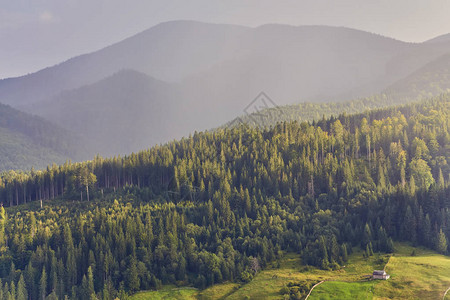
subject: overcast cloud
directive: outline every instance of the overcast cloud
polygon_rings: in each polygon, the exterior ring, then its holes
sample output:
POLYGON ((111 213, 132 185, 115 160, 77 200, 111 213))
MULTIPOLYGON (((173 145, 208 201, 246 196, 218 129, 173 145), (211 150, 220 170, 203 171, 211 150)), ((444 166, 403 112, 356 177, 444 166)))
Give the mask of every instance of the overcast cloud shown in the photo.
POLYGON ((240 24, 254 27, 262 24, 277 23, 296 25, 324 25, 345 26, 377 33, 405 41, 420 42, 450 32, 450 19, 447 14, 450 10, 450 0, 425 1, 407 0, 271 0, 129 0, 0 0, 0 78, 23 75, 60 62, 74 56, 96 50, 123 39, 164 21, 184 19, 218 23, 240 24))

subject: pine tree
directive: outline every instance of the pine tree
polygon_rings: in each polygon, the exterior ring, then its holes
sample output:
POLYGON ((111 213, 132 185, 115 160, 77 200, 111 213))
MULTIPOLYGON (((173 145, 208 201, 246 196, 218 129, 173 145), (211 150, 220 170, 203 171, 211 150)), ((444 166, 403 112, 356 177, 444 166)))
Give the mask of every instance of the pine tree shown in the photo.
POLYGON ((426 214, 424 222, 421 226, 423 234, 422 239, 423 239, 422 242, 425 246, 432 248, 431 238, 430 238, 432 235, 431 223, 430 218, 428 214, 426 214))
POLYGON ((12 261, 10 269, 9 280, 10 282, 14 282, 16 279, 16 270, 15 265, 12 261))
POLYGON ((45 300, 47 293, 47 275, 45 269, 45 267, 44 266, 41 275, 39 289, 39 298, 43 300, 45 300))
POLYGON ((109 287, 107 282, 104 283, 103 294, 103 299, 101 300, 112 300, 111 297, 110 291, 110 287, 109 287))
POLYGON ((319 250, 321 262, 321 267, 324 269, 328 268, 328 262, 329 264, 327 249, 324 237, 322 236, 320 236, 319 241, 319 250))
POLYGON ((444 177, 442 171, 442 170, 440 167, 439 169, 438 184, 439 188, 443 189, 445 185, 445 182, 444 177))
POLYGON ((89 295, 91 298, 91 300, 93 296, 95 297, 94 280, 94 278, 92 268, 90 265, 88 268, 88 291, 89 295))
POLYGON ((405 215, 403 223, 403 228, 402 233, 403 231, 403 236, 406 240, 411 241, 414 243, 416 242, 416 223, 415 216, 413 215, 411 207, 408 204, 405 215))
POLYGON ((378 187, 382 192, 386 187, 386 180, 384 170, 380 163, 378 170, 378 187))
POLYGON ((331 239, 330 252, 330 261, 335 261, 336 263, 339 259, 339 257, 340 249, 335 235, 333 235, 331 239))
POLYGON ((37 272, 36 270, 32 265, 31 259, 25 269, 25 281, 29 296, 34 299, 38 298, 37 296, 38 292, 38 288, 36 285, 35 279, 37 276, 37 272))
POLYGON ((7 300, 10 300, 11 298, 11 294, 9 288, 8 282, 5 282, 5 284, 3 290, 3 298, 7 300))
POLYGON ((15 300, 16 298, 16 287, 14 281, 11 282, 10 291, 10 298, 11 300, 15 300))
POLYGON ((437 251, 442 254, 445 254, 447 251, 448 243, 445 235, 442 230, 441 228, 436 239, 436 251, 437 251))
POLYGON ((71 287, 75 285, 77 272, 77 268, 75 258, 75 251, 72 234, 70 227, 66 223, 64 226, 64 255, 66 267, 66 277, 67 287, 71 287))
POLYGON ((386 252, 389 253, 393 253, 394 251, 394 244, 392 238, 388 238, 387 248, 386 252))
POLYGON ((90 299, 91 296, 89 290, 89 283, 87 278, 86 275, 83 275, 81 285, 81 289, 79 290, 80 294, 80 298, 83 299, 90 299))
POLYGON ((370 248, 369 245, 370 243, 366 245, 366 248, 364 253, 366 258, 369 258, 367 257, 371 256, 370 248))
POLYGON ((410 179, 409 188, 410 196, 415 196, 416 192, 416 187, 415 180, 413 176, 411 176, 410 179))
POLYGON ((46 300, 58 300, 58 296, 57 296, 55 291, 51 292, 47 297, 46 300))
POLYGON ((7 215, 3 205, 0 208, 0 248, 4 247, 6 244, 5 234, 5 230, 7 219, 7 215))
POLYGON ((130 266, 128 270, 128 274, 127 279, 128 289, 133 292, 138 291, 140 286, 140 282, 137 269, 136 262, 136 258, 134 257, 132 257, 130 261, 130 266))
POLYGON ((372 242, 369 242, 368 247, 368 254, 369 256, 373 256, 374 254, 373 249, 372 242))
POLYGON ((24 278, 22 274, 21 274, 18 282, 17 289, 17 300, 28 300, 28 294, 24 278))
POLYGON ((342 244, 341 249, 341 254, 343 262, 347 262, 348 260, 348 253, 346 244, 342 244))
MULTIPOLYGON (((372 240, 372 232, 368 223, 366 223, 364 229, 363 238, 361 242, 361 247, 363 247, 367 246, 372 240)), ((366 248, 362 248, 364 249, 366 248)))

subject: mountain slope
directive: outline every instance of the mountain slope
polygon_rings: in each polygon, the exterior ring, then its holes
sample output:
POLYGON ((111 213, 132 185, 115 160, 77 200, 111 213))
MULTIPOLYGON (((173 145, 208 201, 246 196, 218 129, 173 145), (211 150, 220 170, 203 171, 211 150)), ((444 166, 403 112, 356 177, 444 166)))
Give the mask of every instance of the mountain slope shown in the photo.
POLYGON ((53 163, 62 164, 69 157, 57 152, 50 148, 37 145, 28 136, 0 127, 0 172, 8 170, 28 170, 32 168, 41 169, 53 163))
POLYGON ((424 98, 429 97, 450 91, 450 53, 447 53, 417 70, 405 78, 400 80, 387 88, 384 92, 385 93, 392 97, 401 98, 424 98))
POLYGON ((365 86, 371 86, 360 92, 370 93, 391 80, 391 77, 403 76, 409 73, 409 69, 399 68, 390 73, 386 73, 389 62, 409 49, 412 45, 365 32, 344 28, 321 26, 305 26, 297 27, 273 24, 261 26, 247 33, 238 53, 232 60, 227 60, 204 72, 189 78, 184 83, 187 88, 200 85, 206 87, 198 92, 204 97, 228 99, 232 101, 241 101, 246 98, 249 103, 259 92, 264 91, 268 94, 279 104, 287 104, 313 98, 329 99, 336 95, 355 90, 365 86))
POLYGON ((447 33, 433 38, 426 41, 423 43, 446 43, 450 42, 450 33, 447 33))
POLYGON ((335 117, 342 114, 350 114, 361 113, 373 109, 377 109, 384 108, 395 105, 402 104, 409 101, 403 99, 381 95, 375 95, 370 97, 339 102, 319 103, 315 103, 307 102, 296 104, 273 107, 262 109, 258 111, 241 115, 223 125, 222 128, 229 127, 235 127, 244 124, 254 127, 272 127, 281 122, 290 122, 294 121, 301 122, 317 122, 324 118, 335 117))
POLYGON ((52 163, 62 163, 68 159, 86 159, 85 153, 83 145, 75 135, 52 124, 39 117, 34 116, 21 112, 6 105, 0 104, 0 171, 11 169, 18 169, 43 168, 52 163))
POLYGON ((188 21, 174 21, 160 24, 130 38, 95 52, 79 56, 57 65, 29 75, 0 81, 0 101, 18 107, 42 101, 58 94, 64 90, 72 89, 96 82, 123 69, 133 69, 164 81, 173 82, 184 82, 193 95, 188 99, 205 97, 214 100, 218 97, 249 101, 263 89, 284 104, 314 97, 332 98, 338 94, 355 92, 358 96, 376 91, 407 75, 443 53, 443 49, 450 50, 447 44, 409 44, 366 32, 345 28, 322 26, 291 26, 271 24, 253 28, 239 26, 211 24, 188 21))
POLYGON ((117 72, 122 69, 134 69, 166 81, 175 81, 188 75, 209 67, 218 61, 222 60, 233 52, 232 45, 238 46, 238 42, 232 42, 248 29, 244 27, 231 25, 220 25, 186 21, 175 21, 160 24, 134 36, 95 52, 79 56, 52 67, 47 68, 35 73, 16 78, 5 79, 0 81, 0 102, 18 106, 35 103, 56 95, 62 91, 77 88, 85 85, 94 83, 117 72))
POLYGON ((183 123, 180 113, 181 107, 177 106, 176 88, 171 85, 151 78, 144 74, 130 70, 124 70, 97 83, 73 90, 64 92, 50 100, 33 106, 32 111, 50 120, 67 129, 73 130, 86 138, 90 146, 92 156, 98 153, 105 155, 125 154, 147 148, 165 140, 169 137, 173 138, 180 137, 177 133, 182 129, 183 123))

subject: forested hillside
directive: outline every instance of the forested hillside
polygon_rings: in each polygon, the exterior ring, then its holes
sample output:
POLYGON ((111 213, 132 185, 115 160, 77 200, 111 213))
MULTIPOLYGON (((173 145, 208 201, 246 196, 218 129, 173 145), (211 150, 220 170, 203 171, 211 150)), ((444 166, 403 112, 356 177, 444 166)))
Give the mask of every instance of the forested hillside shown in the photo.
POLYGON ((438 95, 442 93, 446 93, 450 91, 450 54, 448 53, 430 62, 410 75, 388 87, 384 92, 385 93, 393 98, 401 98, 405 99, 412 98, 426 98, 438 95))
POLYGON ((449 127, 450 95, 410 105, 324 119, 315 123, 283 122, 268 130, 245 126, 195 134, 191 137, 124 157, 106 159, 98 157, 89 162, 63 165, 28 174, 2 174, 0 196, 8 215, 2 207, 0 215, 0 273, 3 295, 27 295, 32 299, 41 299, 49 294, 60 299, 67 295, 74 299, 110 299, 143 289, 159 288, 161 284, 174 283, 204 287, 223 281, 249 281, 258 270, 288 251, 301 252, 303 263, 333 270, 344 264, 353 246, 361 247, 369 257, 375 251, 392 252, 392 240, 410 241, 447 254, 450 235, 450 166, 449 127), (42 209, 26 209, 25 202, 29 206, 42 209))
POLYGON ((74 134, 59 127, 41 118, 27 114, 0 103, 0 171, 12 169, 18 169, 45 168, 50 162, 63 163, 68 159, 77 159, 86 158, 86 152, 82 140, 74 134))
POLYGON ((361 113, 368 110, 384 108, 389 106, 410 103, 422 99, 439 96, 450 91, 450 54, 446 54, 431 62, 424 66, 405 78, 393 84, 381 93, 367 97, 345 101, 331 102, 307 102, 289 105, 277 105, 277 103, 270 103, 274 107, 265 108, 263 104, 258 111, 249 114, 241 115, 221 127, 234 127, 244 123, 251 126, 264 127, 274 126, 279 122, 285 121, 289 122, 294 121, 317 121, 323 118, 328 118, 334 115, 361 113))
POLYGON ((274 126, 280 122, 290 122, 295 121, 300 122, 311 121, 317 121, 341 114, 351 114, 360 113, 372 109, 378 109, 383 108, 397 104, 402 104, 414 101, 410 99, 391 97, 383 94, 364 98, 340 102, 320 103, 314 103, 308 102, 297 104, 271 107, 269 108, 263 108, 259 111, 240 116, 222 126, 222 128, 233 127, 239 126, 245 124, 250 126, 264 128, 274 126))

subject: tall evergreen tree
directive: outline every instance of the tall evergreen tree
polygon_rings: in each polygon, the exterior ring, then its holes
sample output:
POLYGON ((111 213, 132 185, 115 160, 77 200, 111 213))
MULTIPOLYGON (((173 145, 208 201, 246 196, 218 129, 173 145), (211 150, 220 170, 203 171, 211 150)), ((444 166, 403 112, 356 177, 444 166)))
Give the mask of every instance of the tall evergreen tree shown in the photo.
POLYGON ((45 299, 47 295, 47 276, 46 272, 45 267, 43 267, 40 279, 39 290, 39 297, 41 300, 45 300, 45 299))
POLYGON ((22 274, 21 274, 19 279, 17 287, 17 291, 16 296, 17 294, 17 300, 28 300, 28 294, 24 278, 22 274))
POLYGON ((445 235, 442 230, 441 228, 436 239, 436 250, 440 253, 445 254, 447 251, 448 244, 447 239, 445 235))

